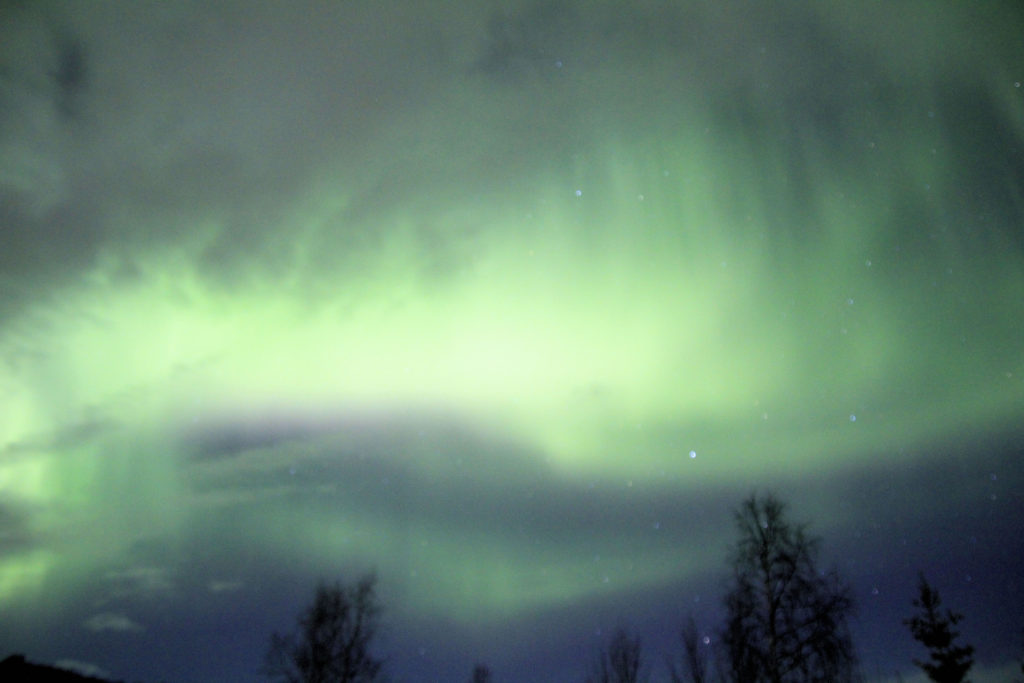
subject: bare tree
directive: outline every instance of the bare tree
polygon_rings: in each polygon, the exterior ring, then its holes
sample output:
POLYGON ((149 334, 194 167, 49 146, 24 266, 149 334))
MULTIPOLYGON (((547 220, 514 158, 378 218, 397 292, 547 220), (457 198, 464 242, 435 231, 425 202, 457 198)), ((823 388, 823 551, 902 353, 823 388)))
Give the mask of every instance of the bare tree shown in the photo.
POLYGON ((709 683, 708 660, 700 649, 701 639, 694 619, 690 615, 680 632, 680 637, 683 647, 683 666, 677 667, 674 661, 669 661, 669 670, 672 683, 709 683))
POLYGON ((642 661, 642 651, 639 637, 632 637, 624 627, 619 627, 613 634, 606 648, 602 648, 592 674, 588 679, 588 683, 637 683, 641 681, 642 661))
POLYGON ((960 633, 953 628, 963 619, 962 615, 949 610, 943 614, 941 610, 941 601, 938 591, 929 585, 923 574, 919 574, 919 594, 912 604, 919 610, 918 614, 902 622, 911 629, 913 637, 929 650, 929 661, 914 660, 914 663, 924 671, 930 679, 939 683, 962 683, 973 663, 973 647, 969 645, 956 645, 960 633))
POLYGON ((816 563, 820 541, 805 534, 804 527, 791 524, 786 518, 784 504, 770 494, 761 499, 752 494, 736 512, 735 520, 739 538, 733 550, 731 586, 725 598, 727 617, 722 637, 726 649, 728 673, 733 680, 745 683, 790 683, 816 681, 844 682, 856 679, 856 661, 847 621, 854 607, 850 593, 835 571, 819 572, 816 563))
POLYGON ((344 585, 340 583, 318 585, 313 603, 299 616, 296 632, 287 634, 274 634, 266 657, 265 672, 271 679, 288 683, 363 683, 377 680, 384 662, 371 654, 371 645, 377 630, 380 608, 376 594, 376 577, 371 574, 363 577, 354 585, 344 585))

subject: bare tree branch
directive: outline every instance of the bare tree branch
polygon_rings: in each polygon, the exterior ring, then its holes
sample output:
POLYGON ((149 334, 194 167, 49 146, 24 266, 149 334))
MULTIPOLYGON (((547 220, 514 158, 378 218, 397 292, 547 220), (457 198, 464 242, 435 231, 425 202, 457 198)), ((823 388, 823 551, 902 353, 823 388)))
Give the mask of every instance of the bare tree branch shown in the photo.
POLYGON ((371 644, 376 635, 380 609, 376 594, 376 577, 371 574, 361 578, 355 586, 346 586, 337 582, 332 585, 322 583, 317 587, 313 603, 299 616, 297 632, 289 634, 273 634, 266 657, 264 671, 269 678, 287 683, 362 683, 377 680, 384 663, 371 653, 371 644))
POLYGON ((769 495, 762 499, 752 496, 743 502, 736 513, 736 528, 740 535, 733 551, 733 580, 725 599, 727 620, 722 636, 727 651, 729 675, 732 680, 753 683, 784 683, 810 681, 851 681, 856 679, 856 662, 847 622, 854 607, 849 590, 834 571, 821 573, 815 564, 821 541, 806 534, 805 527, 791 524, 786 518, 784 503, 769 495))

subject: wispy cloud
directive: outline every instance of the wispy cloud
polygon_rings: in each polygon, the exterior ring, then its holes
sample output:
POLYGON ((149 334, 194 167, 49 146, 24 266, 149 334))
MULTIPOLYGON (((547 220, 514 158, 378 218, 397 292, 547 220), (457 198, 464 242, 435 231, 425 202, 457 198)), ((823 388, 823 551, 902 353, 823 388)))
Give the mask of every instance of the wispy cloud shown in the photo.
POLYGON ((232 592, 240 590, 244 585, 242 581, 238 580, 211 580, 207 586, 210 592, 215 593, 232 592))
POLYGON ((87 620, 84 625, 87 629, 97 632, 105 631, 126 632, 141 632, 146 628, 123 614, 119 613, 106 612, 95 615, 87 620))
POLYGON ((54 667, 74 672, 87 677, 104 678, 110 678, 109 672, 95 664, 73 659, 62 659, 54 662, 54 667))

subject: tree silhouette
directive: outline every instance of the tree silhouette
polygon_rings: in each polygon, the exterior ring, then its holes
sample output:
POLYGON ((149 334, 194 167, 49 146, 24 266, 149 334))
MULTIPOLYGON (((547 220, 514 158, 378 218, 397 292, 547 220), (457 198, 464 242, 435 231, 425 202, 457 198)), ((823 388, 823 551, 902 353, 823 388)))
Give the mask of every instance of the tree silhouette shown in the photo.
POLYGON ((588 683, 637 683, 641 681, 642 663, 642 651, 639 637, 631 637, 625 628, 619 627, 612 636, 607 647, 602 648, 592 674, 587 678, 588 683))
POLYGON ((266 658, 265 673, 272 679, 289 683, 361 683, 377 680, 384 661, 373 657, 370 647, 376 633, 380 611, 376 593, 376 576, 369 574, 360 579, 355 585, 344 585, 338 582, 331 585, 318 584, 313 602, 298 618, 297 631, 289 634, 273 634, 266 658))
POLYGON ((929 650, 929 661, 914 660, 915 665, 923 669, 930 679, 939 683, 957 683, 966 682, 965 676, 973 664, 973 647, 968 645, 961 646, 955 643, 960 634, 953 628, 963 619, 962 615, 949 610, 943 614, 940 607, 941 601, 938 591, 929 585, 922 572, 919 576, 918 597, 913 600, 913 606, 918 609, 918 613, 902 622, 911 629, 913 637, 929 650))
POLYGON ((770 494, 760 500, 755 494, 746 499, 734 515, 739 537, 731 557, 733 574, 725 600, 727 616, 722 638, 726 650, 728 675, 735 681, 746 683, 791 683, 811 681, 850 681, 856 678, 856 660, 846 621, 854 609, 848 588, 835 571, 819 572, 816 564, 820 540, 806 535, 802 525, 793 525, 786 518, 784 504, 770 494))
POLYGON ((680 637, 683 647, 683 664, 678 668, 674 662, 669 661, 669 672, 672 683, 710 683, 710 675, 708 661, 700 649, 700 636, 694 619, 691 615, 680 631, 680 637))
POLYGON ((478 663, 474 667, 471 679, 471 683, 490 683, 492 679, 490 669, 486 665, 478 663))

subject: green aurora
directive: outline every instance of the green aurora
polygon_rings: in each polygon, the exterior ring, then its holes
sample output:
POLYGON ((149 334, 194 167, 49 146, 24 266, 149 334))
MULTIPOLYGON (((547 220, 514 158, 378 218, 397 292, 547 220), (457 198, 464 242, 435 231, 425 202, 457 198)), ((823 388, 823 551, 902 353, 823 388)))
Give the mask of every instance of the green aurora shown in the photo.
MULTIPOLYGON (((30 541, 8 535, 0 561, 0 605, 15 610, 66 599, 115 566, 133 565, 146 538, 182 554, 197 538, 239 537, 302 566, 376 566, 409 611, 472 624, 704 576, 722 565, 718 551, 680 556, 679 544, 724 548, 718 528, 671 525, 658 501, 698 496, 725 485, 799 487, 885 465, 898 455, 1014 429, 1024 411, 1024 245, 1022 241, 1024 112, 1020 42, 995 11, 909 4, 905 15, 824 2, 804 20, 829 38, 841 34, 832 62, 813 64, 815 41, 790 46, 790 25, 759 31, 755 18, 697 3, 694 10, 720 37, 699 43, 704 60, 680 69, 662 54, 636 56, 624 38, 602 62, 587 23, 553 71, 506 81, 443 63, 416 85, 384 92, 383 123, 324 146, 293 163, 279 187, 268 168, 249 168, 264 122, 241 123, 227 147, 246 150, 241 162, 205 159, 211 187, 172 151, 160 160, 122 143, 144 168, 137 183, 112 167, 100 132, 96 169, 123 181, 98 198, 101 233, 65 271, 43 259, 29 271, 6 265, 0 283, 10 293, 0 325, 0 503, 30 541), (619 503, 607 510, 579 498, 527 515, 530 496, 555 488, 606 492, 619 503), (150 199, 177 172, 183 177, 166 203, 150 199), (984 51, 971 39, 991 35, 984 51)), ((848 523, 822 489, 806 505, 820 534, 848 523)), ((483 9, 465 13, 449 33, 479 31, 483 9)), ((397 37, 371 73, 396 74, 397 37)), ((147 108, 128 127, 145 138, 147 108)), ((282 36, 300 20, 276 16, 282 36)), ((230 111, 244 117, 245 87, 230 111)))

